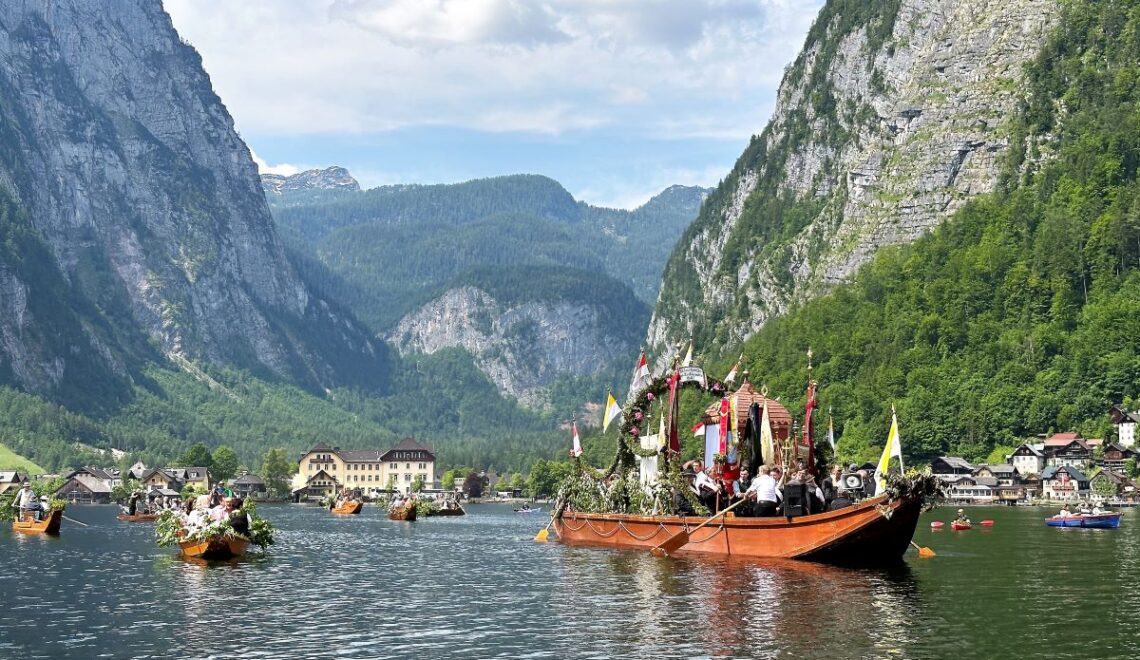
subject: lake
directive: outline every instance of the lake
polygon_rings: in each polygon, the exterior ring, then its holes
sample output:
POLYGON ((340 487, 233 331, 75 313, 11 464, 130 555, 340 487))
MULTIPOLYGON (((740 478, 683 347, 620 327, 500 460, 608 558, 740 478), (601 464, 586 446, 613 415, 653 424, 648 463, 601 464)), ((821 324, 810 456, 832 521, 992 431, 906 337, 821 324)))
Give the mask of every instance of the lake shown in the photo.
POLYGON ((263 504, 259 511, 279 527, 278 543, 268 553, 229 564, 200 565, 179 559, 175 550, 155 546, 150 525, 117 522, 115 507, 72 506, 66 514, 91 526, 85 528, 65 520, 60 538, 14 535, 6 524, 0 534, 4 606, 0 613, 0 658, 609 658, 720 657, 869 658, 1140 658, 1140 589, 1140 516, 1129 510, 1118 530, 1051 529, 1043 526, 1044 508, 971 508, 972 519, 993 518, 995 526, 962 532, 931 531, 929 520, 950 520, 952 508, 925 514, 914 539, 938 552, 934 559, 920 559, 910 550, 904 564, 891 570, 851 570, 804 563, 649 557, 648 553, 571 547, 532 541, 548 516, 515 514, 508 505, 470 505, 468 516, 396 523, 369 505, 360 516, 335 517, 319 507, 263 504))

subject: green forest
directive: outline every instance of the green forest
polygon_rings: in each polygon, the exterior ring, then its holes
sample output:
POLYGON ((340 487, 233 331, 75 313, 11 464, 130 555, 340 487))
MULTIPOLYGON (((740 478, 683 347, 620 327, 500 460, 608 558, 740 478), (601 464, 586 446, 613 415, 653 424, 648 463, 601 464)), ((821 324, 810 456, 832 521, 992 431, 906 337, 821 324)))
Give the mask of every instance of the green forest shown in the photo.
POLYGON ((1012 119, 1015 141, 998 192, 971 202, 940 228, 912 245, 882 250, 852 281, 768 324, 743 346, 754 380, 763 380, 801 411, 807 349, 813 349, 822 408, 833 407, 841 457, 851 460, 875 459, 885 440, 892 405, 897 407, 906 456, 917 461, 946 453, 981 461, 997 447, 1013 447, 1024 439, 1056 431, 1079 431, 1087 437, 1112 437, 1107 412, 1113 402, 1136 406, 1140 383, 1140 90, 1140 9, 1130 2, 1069 2, 1059 28, 1029 69, 1029 86, 1022 111, 1012 119))

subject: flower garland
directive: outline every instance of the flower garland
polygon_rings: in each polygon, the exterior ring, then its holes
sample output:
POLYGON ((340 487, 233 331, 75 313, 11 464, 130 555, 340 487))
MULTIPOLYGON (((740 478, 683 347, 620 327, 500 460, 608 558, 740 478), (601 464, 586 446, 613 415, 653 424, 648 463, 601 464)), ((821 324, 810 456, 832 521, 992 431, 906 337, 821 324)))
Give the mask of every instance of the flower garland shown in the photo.
MULTIPOLYGON (((180 511, 172 510, 164 510, 156 520, 155 537, 157 544, 164 547, 181 542, 198 542, 221 536, 232 538, 246 538, 233 529, 228 514, 219 521, 207 521, 203 524, 191 525, 180 511)), ((263 549, 274 543, 275 528, 269 521, 257 515, 255 507, 252 502, 248 502, 245 506, 237 511, 250 516, 251 522, 248 540, 263 549)))

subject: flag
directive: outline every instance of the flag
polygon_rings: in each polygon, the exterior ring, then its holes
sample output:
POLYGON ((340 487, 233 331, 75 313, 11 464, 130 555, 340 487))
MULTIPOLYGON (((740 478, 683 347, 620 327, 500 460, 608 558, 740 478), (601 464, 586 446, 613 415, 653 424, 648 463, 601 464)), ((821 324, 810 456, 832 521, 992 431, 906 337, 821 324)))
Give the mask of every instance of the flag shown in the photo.
POLYGON ((682 367, 687 367, 691 365, 693 354, 693 344, 690 340, 686 354, 681 364, 682 367))
POLYGON ((679 454, 681 450, 679 435, 678 419, 679 415, 679 404, 678 387, 680 380, 680 375, 676 370, 669 378, 669 409, 668 442, 669 451, 675 454, 679 454))
POLYGON ((723 398, 720 404, 719 437, 717 453, 723 455, 727 453, 727 439, 729 424, 729 402, 727 398, 723 398))
POLYGON ((578 431, 576 427, 576 421, 572 421, 573 446, 571 452, 571 456, 578 457, 583 453, 582 450, 578 431))
POLYGON ((816 389, 816 385, 815 381, 809 381, 805 410, 804 433, 804 444, 807 448, 808 452, 807 457, 807 471, 814 476, 819 477, 815 462, 814 433, 814 423, 812 414, 817 402, 815 397, 816 389))
POLYGON ((649 370, 645 353, 641 352, 639 359, 634 371, 629 392, 631 397, 649 384, 651 380, 650 370, 649 370))
POLYGON ((607 430, 609 425, 613 419, 619 416, 622 412, 620 407, 617 403, 611 392, 607 394, 607 402, 603 417, 603 433, 607 430))
POLYGON ((828 440, 832 449, 833 453, 837 459, 836 448, 836 443, 834 434, 833 421, 829 410, 828 427, 828 440))
POLYGON ((740 357, 733 366, 728 374, 725 376, 724 381, 726 383, 733 383, 737 376, 738 370, 743 359, 743 352, 740 357))
POLYGON ((774 441, 771 427, 769 410, 766 398, 764 401, 760 426, 760 444, 764 463, 772 465, 776 463, 774 441))
POLYGON ((659 421, 658 444, 658 450, 663 449, 666 443, 665 418, 663 413, 659 421))
POLYGON ((691 431, 694 435, 699 436, 704 435, 704 422, 698 421, 691 429, 691 431))
POLYGON ((888 470, 890 459, 895 455, 899 460, 900 472, 903 467, 903 461, 897 419, 893 407, 892 409, 892 421, 886 445, 879 461, 875 472, 875 476, 878 486, 876 493, 880 493, 884 491, 886 487, 886 477, 888 470))

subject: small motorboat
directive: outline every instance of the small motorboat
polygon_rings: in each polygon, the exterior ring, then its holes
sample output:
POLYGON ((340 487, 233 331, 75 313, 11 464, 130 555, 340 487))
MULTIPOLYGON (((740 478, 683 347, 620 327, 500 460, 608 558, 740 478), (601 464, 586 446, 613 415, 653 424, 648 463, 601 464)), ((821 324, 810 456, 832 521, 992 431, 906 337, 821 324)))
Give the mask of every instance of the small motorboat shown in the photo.
POLYGON ((412 522, 416 520, 417 514, 417 508, 413 502, 404 506, 388 508, 388 518, 392 520, 412 522))
POLYGON ((335 514, 348 515, 353 515, 360 514, 363 507, 363 502, 360 501, 350 500, 342 503, 338 506, 331 509, 331 512, 335 514))
POLYGON ((971 523, 968 522, 952 521, 950 525, 952 530, 957 531, 963 531, 971 529, 972 527, 971 523))
POLYGON ((541 512, 541 507, 535 508, 531 508, 525 505, 523 507, 513 510, 517 513, 536 513, 541 512))
POLYGON ((226 560, 245 555, 250 540, 237 536, 228 536, 222 535, 199 541, 178 541, 183 557, 207 560, 226 560))
POLYGON ((1119 528, 1122 513, 1104 513, 1095 515, 1055 516, 1045 519, 1045 524, 1050 527, 1070 527, 1079 528, 1112 529, 1119 528))
POLYGON ((24 533, 41 533, 51 535, 59 535, 63 514, 63 509, 56 509, 49 512, 46 517, 41 520, 36 521, 34 513, 25 511, 22 518, 13 521, 12 526, 13 531, 24 533))

